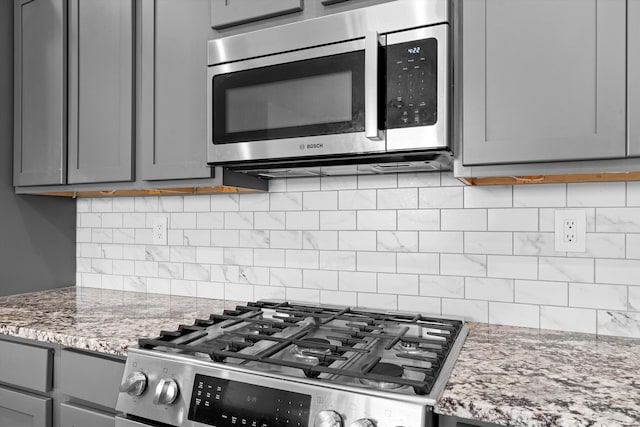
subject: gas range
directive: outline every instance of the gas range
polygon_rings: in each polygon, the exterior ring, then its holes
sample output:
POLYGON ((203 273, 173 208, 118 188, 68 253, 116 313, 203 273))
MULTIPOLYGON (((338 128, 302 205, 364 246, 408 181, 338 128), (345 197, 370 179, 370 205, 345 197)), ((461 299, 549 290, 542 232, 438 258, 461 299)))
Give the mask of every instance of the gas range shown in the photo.
POLYGON ((130 348, 116 408, 121 413, 116 422, 116 427, 137 426, 214 426, 218 427, 397 426, 432 426, 432 408, 442 392, 467 333, 467 328, 461 320, 430 317, 426 315, 378 311, 325 305, 317 306, 287 302, 259 301, 198 320, 192 325, 180 325, 176 331, 162 331, 157 338, 139 340, 138 346, 130 348))

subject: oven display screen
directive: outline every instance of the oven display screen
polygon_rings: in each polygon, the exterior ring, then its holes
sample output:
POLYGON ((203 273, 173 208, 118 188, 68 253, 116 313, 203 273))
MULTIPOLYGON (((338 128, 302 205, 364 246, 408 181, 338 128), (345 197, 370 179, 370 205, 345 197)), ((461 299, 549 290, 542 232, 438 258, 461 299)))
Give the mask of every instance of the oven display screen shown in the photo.
POLYGON ((308 427, 311 397, 307 395, 239 382, 196 374, 188 415, 189 420, 217 427, 308 427))

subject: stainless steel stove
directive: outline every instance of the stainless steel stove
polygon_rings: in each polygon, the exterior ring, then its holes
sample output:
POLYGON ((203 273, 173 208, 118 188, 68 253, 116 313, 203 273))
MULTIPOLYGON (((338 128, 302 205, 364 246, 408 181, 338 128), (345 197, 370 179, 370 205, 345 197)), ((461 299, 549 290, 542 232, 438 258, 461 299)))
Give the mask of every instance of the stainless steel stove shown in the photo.
POLYGON ((315 306, 284 302, 261 301, 198 320, 192 325, 181 325, 176 331, 163 331, 157 339, 140 339, 137 347, 130 348, 117 405, 117 427, 140 426, 292 427, 320 426, 385 427, 432 426, 432 408, 444 387, 467 333, 467 328, 461 320, 430 317, 420 314, 388 313, 334 306, 315 306))

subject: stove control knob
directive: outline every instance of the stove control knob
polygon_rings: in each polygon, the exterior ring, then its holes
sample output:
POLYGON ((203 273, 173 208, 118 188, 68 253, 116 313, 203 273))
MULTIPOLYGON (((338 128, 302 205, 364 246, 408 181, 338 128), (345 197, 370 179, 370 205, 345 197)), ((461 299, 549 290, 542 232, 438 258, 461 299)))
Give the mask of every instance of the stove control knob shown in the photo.
POLYGON ((350 427, 376 427, 375 423, 371 420, 366 418, 362 418, 354 421, 350 424, 350 427))
POLYGON ((155 391, 155 395, 153 400, 154 404, 159 405, 169 405, 173 403, 176 399, 179 393, 179 388, 175 380, 168 378, 164 378, 166 379, 161 379, 157 386, 155 391))
POLYGON ((315 419, 314 427, 342 427, 343 425, 341 416, 337 412, 330 410, 323 410, 318 413, 315 419))
POLYGON ((127 376, 123 381, 120 386, 120 392, 125 392, 132 396, 140 396, 145 391, 147 383, 147 379, 146 375, 142 372, 138 371, 134 371, 127 376))

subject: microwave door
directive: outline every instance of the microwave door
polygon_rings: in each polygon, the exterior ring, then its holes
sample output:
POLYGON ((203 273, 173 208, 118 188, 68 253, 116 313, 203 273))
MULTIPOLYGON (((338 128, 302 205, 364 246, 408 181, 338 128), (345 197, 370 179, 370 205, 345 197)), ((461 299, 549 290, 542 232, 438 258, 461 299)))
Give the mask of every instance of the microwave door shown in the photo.
POLYGON ((377 121, 372 122, 375 129, 371 131, 371 121, 367 119, 367 111, 377 119, 380 106, 379 96, 366 88, 377 87, 377 76, 366 75, 365 62, 373 63, 370 54, 365 51, 365 40, 357 40, 225 64, 210 66, 208 72, 208 162, 212 164, 289 159, 385 152, 385 137, 377 121))

